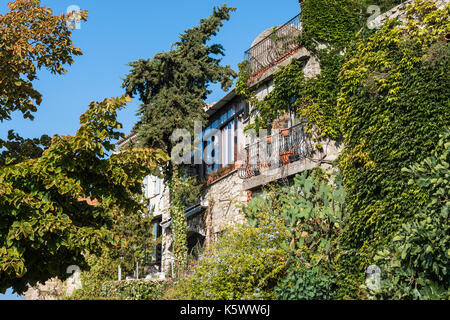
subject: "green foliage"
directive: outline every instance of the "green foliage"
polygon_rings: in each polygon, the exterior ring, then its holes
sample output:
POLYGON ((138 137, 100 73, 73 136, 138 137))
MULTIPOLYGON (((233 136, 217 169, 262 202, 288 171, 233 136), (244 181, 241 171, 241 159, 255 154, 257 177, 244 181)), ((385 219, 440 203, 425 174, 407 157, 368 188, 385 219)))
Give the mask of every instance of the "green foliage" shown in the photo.
POLYGON ((297 176, 290 187, 274 187, 260 196, 253 199, 242 210, 248 218, 249 226, 237 226, 226 232, 211 249, 206 252, 191 273, 180 279, 178 283, 168 291, 165 298, 172 299, 304 299, 333 299, 336 279, 334 261, 338 251, 336 240, 343 227, 345 216, 343 209, 345 194, 339 177, 335 177, 329 183, 330 176, 316 169, 313 173, 307 172, 297 176))
POLYGON ((132 69, 125 79, 123 85, 130 96, 138 95, 143 103, 139 109, 138 114, 140 120, 135 126, 134 130, 138 135, 141 145, 162 149, 169 155, 172 151, 171 135, 175 130, 181 128, 186 129, 193 133, 194 121, 206 121, 205 100, 211 91, 207 88, 210 83, 221 83, 223 89, 228 89, 232 84, 232 79, 236 73, 228 66, 224 67, 220 65, 221 59, 216 57, 224 54, 224 48, 219 44, 207 44, 223 25, 223 20, 229 20, 231 11, 236 10, 225 5, 219 8, 214 8, 213 14, 208 19, 202 19, 199 25, 187 30, 180 36, 180 40, 174 43, 170 51, 156 54, 153 59, 145 60, 141 59, 135 62, 129 63, 132 69))
POLYGON ((93 300, 98 299, 101 295, 102 286, 105 282, 117 279, 117 272, 119 263, 119 259, 114 259, 109 251, 105 251, 104 253, 98 256, 90 255, 86 256, 87 266, 87 270, 81 272, 81 289, 76 290, 70 297, 66 297, 65 299, 72 300, 93 300))
POLYGON ((95 299, 101 297, 101 293, 102 287, 105 282, 117 279, 118 267, 120 265, 123 277, 134 274, 136 266, 136 262, 138 262, 141 270, 145 269, 153 260, 154 251, 160 239, 154 241, 154 235, 151 234, 153 218, 145 216, 139 211, 128 212, 116 213, 119 217, 112 229, 113 234, 121 239, 121 245, 104 251, 99 256, 89 255, 87 259, 88 268, 81 272, 81 276, 82 288, 76 291, 70 299, 72 300, 95 299))
POLYGON ((250 61, 246 60, 244 60, 238 64, 238 77, 236 81, 236 84, 235 89, 237 94, 243 97, 248 98, 251 96, 251 93, 248 86, 248 82, 252 74, 250 61))
MULTIPOLYGON (((105 152, 111 151, 114 147, 112 141, 124 136, 116 130, 122 126, 116 120, 117 110, 123 107, 130 99, 124 96, 113 99, 106 99, 99 103, 91 103, 89 110, 80 117, 80 127, 75 136, 54 136, 50 144, 40 157, 27 159, 17 163, 4 159, 5 165, 0 168, 0 290, 3 291, 12 286, 18 293, 26 290, 27 284, 34 285, 37 281, 44 282, 55 275, 63 279, 67 277, 66 268, 71 265, 83 266, 85 260, 83 254, 87 252, 97 254, 108 247, 118 245, 120 239, 110 230, 116 219, 115 210, 138 211, 143 207, 133 195, 141 192, 142 177, 147 175, 156 167, 169 159, 164 153, 152 149, 136 148, 106 158, 105 152), (87 204, 86 199, 95 199, 99 204, 87 204)), ((1 154, 9 156, 12 153, 7 151, 1 154)))
POLYGON ((101 297, 112 300, 159 300, 169 285, 168 281, 159 281, 137 280, 133 280, 131 281, 108 281, 103 284, 101 290, 101 297))
POLYGON ((187 236, 187 222, 185 214, 185 209, 188 207, 193 205, 198 200, 202 186, 196 177, 187 177, 181 178, 181 171, 177 169, 169 185, 171 192, 171 202, 170 211, 172 223, 172 228, 174 240, 173 245, 173 252, 175 261, 174 272, 177 277, 184 272, 187 266, 188 259, 187 236))
POLYGON ((249 61, 243 61, 239 66, 239 72, 236 87, 236 92, 246 98, 257 112, 254 119, 254 123, 245 128, 257 130, 261 128, 266 128, 277 118, 288 112, 292 112, 305 121, 308 132, 313 135, 313 139, 318 140, 325 136, 336 140, 342 137, 342 132, 338 116, 337 102, 341 85, 338 75, 345 61, 345 51, 355 38, 358 32, 364 35, 372 33, 366 28, 366 23, 369 16, 367 9, 369 5, 378 5, 383 12, 400 3, 401 0, 373 0, 369 1, 351 0, 310 0, 302 2, 301 20, 303 27, 299 42, 312 54, 312 58, 318 59, 321 69, 321 74, 307 79, 302 71, 309 58, 291 61, 290 65, 281 68, 274 74, 273 83, 275 88, 262 101, 258 101, 255 96, 255 87, 249 88, 249 80, 251 76, 251 67, 249 61), (325 48, 318 47, 326 44, 325 48))
MULTIPOLYGON (((72 40, 70 39, 71 33, 66 23, 67 15, 54 16, 51 10, 42 6, 40 0, 14 0, 7 5, 10 11, 0 17, 2 26, 0 32, 0 121, 11 119, 11 114, 15 111, 21 112, 24 118, 33 119, 33 113, 37 111, 37 107, 42 101, 42 95, 33 87, 33 81, 37 79, 37 71, 44 68, 52 73, 61 75, 67 72, 63 67, 66 63, 70 65, 74 62, 73 57, 82 54, 81 50, 74 47, 72 40)), ((82 11, 80 15, 80 20, 86 20, 88 12, 82 11)))
POLYGON ((417 211, 412 219, 406 223, 402 227, 394 236, 391 243, 377 254, 375 260, 382 269, 384 277, 380 291, 375 293, 379 298, 400 299, 450 299, 450 231, 449 216, 450 202, 449 198, 450 190, 450 130, 447 129, 440 139, 437 149, 432 155, 421 162, 403 170, 411 177, 409 185, 415 184, 429 195, 428 201, 425 207, 417 211))
POLYGON ((318 177, 308 172, 304 172, 294 178, 294 184, 289 188, 281 190, 283 196, 279 198, 281 208, 280 213, 290 230, 288 234, 289 240, 289 247, 295 255, 306 263, 310 263, 312 258, 318 263, 322 263, 328 267, 332 263, 332 259, 336 251, 336 243, 333 243, 337 236, 344 226, 345 214, 343 208, 345 197, 345 192, 338 176, 331 186, 328 181, 322 177, 318 177))
POLYGON ((360 27, 360 21, 359 12, 362 8, 358 1, 350 0, 309 0, 302 3, 302 18, 304 29, 302 33, 302 40, 305 44, 307 48, 315 47, 319 43, 329 43, 341 46, 345 46, 353 37, 360 27))
POLYGON ((0 166, 15 164, 26 160, 40 157, 46 148, 50 147, 51 139, 48 135, 44 135, 40 138, 29 139, 25 139, 20 136, 12 130, 8 130, 7 141, 0 139, 0 149, 3 149, 0 155, 0 166))
POLYGON ((341 274, 351 278, 355 291, 361 281, 361 276, 378 248, 389 241, 402 224, 410 220, 417 209, 426 206, 429 196, 419 185, 408 184, 408 175, 400 169, 420 162, 431 153, 439 139, 439 131, 450 124, 448 80, 449 45, 442 39, 450 27, 448 18, 449 6, 439 11, 432 1, 416 1, 408 10, 406 22, 402 25, 390 20, 383 28, 366 39, 360 38, 349 48, 348 59, 339 75, 342 85, 338 103, 339 118, 345 137, 346 147, 339 162, 348 195, 347 206, 351 217, 341 240, 343 247, 354 254, 343 256, 341 274))
POLYGON ((276 224, 278 229, 282 231, 284 241, 279 244, 284 251, 288 259, 284 277, 277 284, 275 290, 277 299, 335 299, 336 266, 334 261, 341 251, 336 240, 342 231, 346 218, 344 210, 345 193, 339 175, 335 176, 324 173, 319 170, 311 172, 305 172, 295 177, 291 186, 280 188, 276 187, 260 197, 254 198, 244 209, 250 224, 255 226, 264 225, 271 221, 276 224))
POLYGON ((131 274, 136 269, 136 263, 143 267, 150 265, 153 261, 157 244, 161 243, 161 239, 155 239, 155 235, 151 234, 154 226, 153 216, 145 215, 140 211, 132 212, 119 213, 119 219, 112 229, 114 233, 121 238, 122 245, 111 249, 110 252, 110 256, 120 262, 121 267, 123 274, 131 274))
MULTIPOLYGON (((285 278, 279 282, 276 288, 276 295, 278 299, 331 299, 335 297, 334 291, 336 282, 335 259, 339 252, 337 239, 344 226, 346 216, 343 208, 345 197, 345 193, 339 176, 330 176, 318 170, 312 172, 305 172, 295 177, 293 183, 290 187, 285 187, 267 196, 265 201, 276 203, 278 207, 271 214, 280 217, 287 229, 285 242, 280 245, 286 250, 289 258, 288 263, 289 267, 285 278)), ((254 215, 250 215, 251 220, 254 215)))
POLYGON ((214 250, 206 251, 190 274, 185 275, 176 285, 167 292, 165 299, 211 300, 246 299, 250 300, 263 299, 271 299, 275 296, 273 289, 278 280, 283 273, 285 266, 285 252, 279 247, 284 237, 274 223, 259 227, 252 227, 240 225, 230 229, 215 243, 214 250))
POLYGON ((335 280, 333 276, 328 273, 324 274, 320 267, 305 268, 304 266, 300 265, 292 264, 289 268, 287 276, 280 282, 276 288, 276 298, 280 300, 331 300, 335 298, 334 293, 335 280))

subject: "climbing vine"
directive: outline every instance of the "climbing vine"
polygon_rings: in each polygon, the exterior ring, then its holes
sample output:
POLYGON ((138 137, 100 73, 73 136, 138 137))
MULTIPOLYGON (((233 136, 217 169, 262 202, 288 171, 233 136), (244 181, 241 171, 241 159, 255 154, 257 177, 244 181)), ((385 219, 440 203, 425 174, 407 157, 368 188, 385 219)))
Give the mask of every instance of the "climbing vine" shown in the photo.
MULTIPOLYGON (((448 70, 449 45, 443 38, 450 28, 448 5, 439 11, 433 1, 417 0, 407 7, 405 21, 389 20, 379 29, 370 29, 365 25, 370 14, 366 11, 369 5, 378 5, 382 14, 403 1, 397 0, 364 1, 348 0, 309 0, 302 3, 302 18, 303 30, 300 42, 320 64, 321 73, 313 77, 305 77, 305 60, 294 60, 287 66, 280 68, 273 76, 273 90, 261 101, 252 102, 257 115, 254 126, 262 127, 270 124, 273 119, 290 110, 295 110, 297 116, 307 121, 307 129, 332 139, 343 138, 345 147, 339 161, 347 194, 346 206, 350 217, 347 225, 339 240, 342 250, 339 256, 340 296, 355 298, 360 291, 359 285, 364 282, 364 270, 372 261, 376 251, 385 245, 404 223, 408 222, 414 215, 414 211, 425 206, 430 195, 416 185, 410 185, 405 174, 401 169, 420 162, 428 156, 438 142, 440 130, 450 125, 448 84, 450 80, 448 70)), ((249 87, 249 64, 244 62, 241 66, 238 80, 239 92, 254 98, 256 88, 249 87)))
MULTIPOLYGON (((273 89, 261 102, 254 96, 258 86, 251 86, 250 81, 252 75, 250 61, 243 61, 239 66, 239 74, 236 87, 237 93, 246 98, 256 111, 253 123, 247 129, 267 128, 273 120, 287 112, 293 112, 297 117, 306 120, 307 129, 311 134, 314 130, 319 138, 325 136, 336 139, 342 135, 337 116, 337 99, 340 88, 338 77, 339 72, 345 60, 345 49, 356 34, 363 27, 366 20, 365 10, 367 6, 364 1, 344 0, 309 0, 302 3, 301 21, 304 27, 298 42, 310 52, 311 57, 305 57, 293 61, 287 66, 281 68, 273 75, 273 89), (319 62, 321 70, 320 75, 305 77, 304 68, 309 59, 315 59, 319 62)), ((377 4, 383 4, 384 9, 394 5, 399 1, 371 1, 377 4)))
POLYGON ((182 170, 176 170, 169 184, 171 195, 171 204, 170 211, 172 223, 173 241, 174 269, 174 273, 177 278, 179 276, 186 270, 188 258, 187 233, 188 228, 185 213, 185 209, 197 201, 202 187, 202 184, 198 182, 196 177, 185 177, 181 174, 182 170))
POLYGON ((449 44, 445 42, 444 35, 450 28, 448 4, 443 10, 438 10, 433 2, 419 0, 407 9, 406 22, 402 24, 394 20, 387 22, 383 28, 366 39, 359 37, 349 49, 349 57, 340 74, 341 88, 338 100, 338 114, 344 136, 346 147, 341 157, 340 164, 347 192, 347 206, 351 217, 341 240, 342 246, 353 253, 342 258, 343 274, 347 275, 346 281, 357 283, 363 279, 356 280, 353 275, 363 275, 363 267, 370 263, 376 250, 389 241, 401 224, 407 222, 418 208, 424 207, 429 196, 424 190, 415 185, 408 185, 406 175, 401 169, 421 161, 428 156, 438 142, 441 129, 450 125, 448 82, 449 44))

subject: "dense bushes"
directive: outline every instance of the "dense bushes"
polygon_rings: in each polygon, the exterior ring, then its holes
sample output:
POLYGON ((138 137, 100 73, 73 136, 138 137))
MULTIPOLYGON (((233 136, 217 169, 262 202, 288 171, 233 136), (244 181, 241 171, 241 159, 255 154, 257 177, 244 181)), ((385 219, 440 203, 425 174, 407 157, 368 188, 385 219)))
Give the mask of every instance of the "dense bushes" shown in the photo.
POLYGON ((289 267, 288 274, 278 285, 275 289, 276 293, 276 298, 280 300, 330 300, 336 298, 335 293, 335 276, 331 273, 325 273, 318 267, 314 267, 308 268, 301 265, 293 264, 289 267))
POLYGON ((335 261, 340 251, 337 239, 342 230, 347 216, 343 208, 345 197, 345 192, 338 174, 329 176, 317 169, 312 172, 305 172, 295 177, 292 186, 283 188, 273 195, 278 198, 280 208, 279 215, 288 228, 286 242, 282 245, 287 251, 289 258, 288 262, 289 266, 286 276, 276 287, 276 295, 278 299, 335 299, 336 266, 335 261))
POLYGON ((86 259, 89 269, 81 272, 81 289, 76 290, 68 299, 73 300, 84 300, 99 299, 103 283, 116 279, 117 279, 118 260, 112 259, 109 253, 106 252, 100 257, 89 255, 86 259))
POLYGON ((207 250, 191 273, 180 279, 177 285, 169 290, 164 298, 171 299, 329 299, 334 298, 335 268, 334 260, 338 250, 335 240, 340 232, 345 218, 343 207, 345 194, 339 179, 333 179, 330 185, 327 175, 317 170, 314 174, 306 172, 296 177, 290 187, 276 187, 253 199, 243 210, 248 217, 249 225, 238 226, 226 232, 217 242, 212 250, 207 250))
POLYGON ((160 299, 163 294, 168 286, 169 286, 169 282, 163 281, 135 280, 129 281, 110 281, 103 283, 101 289, 100 296, 105 299, 120 300, 156 300, 160 299))
POLYGON ((197 265, 190 273, 180 279, 174 288, 170 289, 165 296, 166 299, 222 300, 233 299, 239 300, 270 299, 274 298, 273 288, 284 271, 286 256, 284 251, 279 247, 283 239, 281 232, 274 223, 260 227, 238 226, 226 232, 217 242, 213 250, 206 251, 197 265))

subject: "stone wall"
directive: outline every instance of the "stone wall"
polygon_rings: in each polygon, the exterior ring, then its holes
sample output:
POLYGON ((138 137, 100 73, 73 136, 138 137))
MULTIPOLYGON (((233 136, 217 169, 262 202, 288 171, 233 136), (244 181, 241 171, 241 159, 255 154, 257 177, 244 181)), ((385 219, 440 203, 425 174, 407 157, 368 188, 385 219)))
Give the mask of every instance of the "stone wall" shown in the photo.
MULTIPOLYGON (((188 233, 197 233, 205 237, 205 246, 212 244, 217 238, 219 234, 232 225, 241 224, 245 222, 245 218, 238 206, 247 203, 247 194, 243 189, 243 180, 239 178, 237 171, 232 171, 209 185, 204 191, 200 200, 205 208, 187 219, 188 233)), ((172 266, 174 259, 172 252, 173 237, 170 222, 163 229, 163 234, 162 271, 169 275, 171 274, 172 266)), ((169 219, 169 216, 165 216, 165 221, 163 218, 163 223, 169 219)))
POLYGON ((233 171, 211 184, 207 189, 203 195, 208 204, 207 212, 205 214, 205 228, 206 242, 209 243, 216 240, 218 235, 227 228, 233 225, 240 224, 245 222, 245 218, 238 207, 239 206, 247 202, 247 198, 246 193, 243 189, 243 180, 239 178, 237 171, 233 171))
MULTIPOLYGON (((415 0, 408 0, 386 12, 382 13, 372 20, 368 22, 368 27, 373 28, 381 28, 384 23, 389 19, 398 18, 399 21, 404 22, 406 21, 406 17, 405 10, 408 5, 412 4, 415 0)), ((438 8, 442 9, 450 0, 430 0, 428 1, 435 2, 438 8)))
POLYGON ((38 283, 34 286, 28 288, 28 289, 24 294, 24 300, 56 300, 71 296, 76 289, 81 289, 80 271, 78 269, 73 275, 64 281, 61 281, 59 278, 55 277, 48 280, 43 284, 42 283, 38 283))

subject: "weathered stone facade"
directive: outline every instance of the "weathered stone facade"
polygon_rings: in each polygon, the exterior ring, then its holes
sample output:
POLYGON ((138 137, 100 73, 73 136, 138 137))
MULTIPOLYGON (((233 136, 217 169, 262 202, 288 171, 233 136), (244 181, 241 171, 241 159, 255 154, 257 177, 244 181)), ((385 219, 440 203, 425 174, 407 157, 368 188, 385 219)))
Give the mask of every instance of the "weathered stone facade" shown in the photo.
POLYGON ((24 294, 24 300, 56 300, 61 299, 65 297, 69 297, 73 294, 76 289, 81 289, 81 285, 80 272, 78 268, 73 275, 64 281, 62 281, 56 277, 48 280, 44 284, 38 283, 34 286, 29 288, 24 294))
POLYGON ((237 171, 234 170, 210 185, 203 196, 204 199, 206 199, 208 204, 206 226, 207 231, 206 234, 208 241, 216 241, 217 235, 232 225, 243 223, 245 222, 245 218, 238 207, 239 206, 247 202, 246 192, 243 189, 243 180, 239 178, 237 171))

